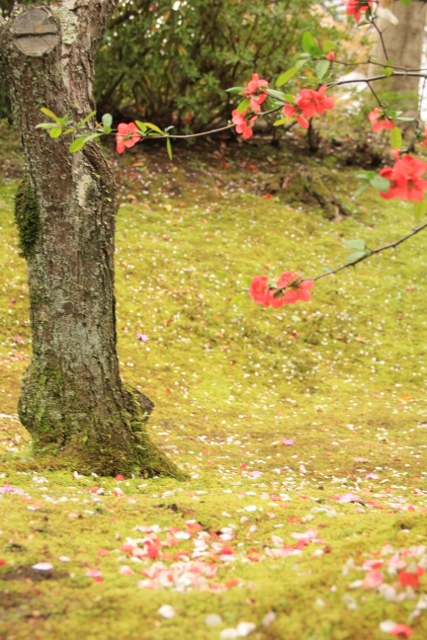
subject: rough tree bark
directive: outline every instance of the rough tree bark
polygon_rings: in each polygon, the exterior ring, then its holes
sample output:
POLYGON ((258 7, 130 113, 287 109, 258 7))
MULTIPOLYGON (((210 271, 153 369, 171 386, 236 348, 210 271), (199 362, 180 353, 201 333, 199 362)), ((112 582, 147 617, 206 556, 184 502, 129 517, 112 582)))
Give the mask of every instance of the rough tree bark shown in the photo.
MULTIPOLYGON (((427 5, 423 2, 413 2, 408 6, 404 6, 399 0, 395 0, 389 7, 398 20, 398 24, 394 25, 385 19, 379 18, 377 24, 382 36, 376 35, 373 57, 375 61, 383 64, 388 60, 393 60, 393 66, 398 68, 417 69, 421 68, 421 62, 427 11, 427 5)), ((390 77, 383 84, 383 89, 392 92, 399 94, 400 106, 402 102, 402 98, 406 97, 408 106, 406 113, 416 117, 418 100, 419 77, 390 77)), ((371 77, 377 75, 379 70, 375 65, 370 65, 369 73, 371 77)))
POLYGON ((69 137, 53 140, 34 126, 44 119, 39 108, 45 106, 61 116, 67 114, 77 122, 94 109, 92 90, 94 55, 117 0, 69 0, 57 6, 21 8, 0 25, 0 74, 12 101, 15 122, 22 136, 26 165, 26 174, 17 192, 15 213, 22 253, 27 261, 33 352, 32 361, 24 376, 19 407, 20 420, 32 435, 34 454, 44 460, 64 461, 78 471, 108 475, 141 472, 148 475, 163 474, 179 477, 183 475, 149 438, 145 425, 153 406, 150 400, 133 389, 125 389, 120 379, 116 346, 114 279, 114 236, 117 207, 114 180, 109 166, 96 144, 87 144, 82 151, 71 155, 68 151, 69 137))

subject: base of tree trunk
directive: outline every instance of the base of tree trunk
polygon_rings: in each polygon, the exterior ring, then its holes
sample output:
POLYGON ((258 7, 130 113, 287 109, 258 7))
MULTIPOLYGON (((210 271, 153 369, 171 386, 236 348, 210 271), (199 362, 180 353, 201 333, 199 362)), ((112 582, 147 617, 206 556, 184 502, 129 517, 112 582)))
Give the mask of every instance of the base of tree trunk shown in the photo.
POLYGON ((64 396, 63 389, 59 394, 59 378, 42 376, 31 365, 24 377, 23 385, 18 411, 21 422, 29 431, 33 440, 33 452, 37 466, 60 468, 66 467, 85 475, 93 472, 103 476, 132 475, 147 477, 160 476, 174 477, 179 480, 185 480, 188 476, 173 463, 152 440, 147 430, 146 424, 154 405, 145 395, 130 387, 121 390, 121 401, 110 408, 109 414, 100 416, 96 406, 74 401, 75 411, 65 406, 63 400, 64 396), (58 384, 58 406, 53 399, 55 395, 52 388, 58 384))

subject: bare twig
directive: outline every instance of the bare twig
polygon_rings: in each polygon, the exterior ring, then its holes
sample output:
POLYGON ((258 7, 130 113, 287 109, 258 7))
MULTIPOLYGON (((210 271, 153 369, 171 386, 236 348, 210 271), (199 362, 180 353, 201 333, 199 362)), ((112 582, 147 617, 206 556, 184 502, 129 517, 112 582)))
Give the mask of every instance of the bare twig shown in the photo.
MULTIPOLYGON (((376 254, 380 253, 387 250, 395 248, 409 239, 427 228, 427 222, 422 225, 412 230, 411 232, 395 241, 382 246, 376 249, 366 251, 368 252, 356 260, 347 263, 335 269, 327 271, 325 273, 310 279, 316 281, 337 273, 350 267, 353 267, 376 254)), ((307 280, 310 278, 306 278, 303 280, 307 280)))

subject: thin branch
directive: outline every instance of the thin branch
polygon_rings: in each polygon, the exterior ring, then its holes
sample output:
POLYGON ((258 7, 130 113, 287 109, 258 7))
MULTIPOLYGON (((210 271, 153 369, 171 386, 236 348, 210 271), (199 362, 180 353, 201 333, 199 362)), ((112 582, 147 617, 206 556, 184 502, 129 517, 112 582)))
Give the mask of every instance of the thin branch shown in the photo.
POLYGON ((383 108, 383 104, 382 104, 380 99, 375 91, 371 85, 372 84, 368 82, 368 86, 374 97, 377 101, 380 107, 383 108))
POLYGON ((330 83, 326 86, 331 87, 338 86, 347 84, 351 84, 364 83, 368 84, 371 82, 379 81, 391 77, 414 77, 425 78, 427 77, 427 73, 415 72, 396 72, 394 71, 388 75, 385 74, 376 76, 369 78, 362 78, 354 79, 338 80, 330 83))
POLYGON ((381 44, 385 58, 386 61, 389 60, 389 56, 388 56, 384 41, 383 34, 380 30, 375 21, 375 20, 370 21, 373 25, 379 36, 381 44))
MULTIPOLYGON (((427 222, 422 225, 414 229, 409 233, 401 238, 395 241, 373 250, 368 250, 368 252, 356 260, 345 264, 335 269, 331 270, 312 279, 314 281, 316 281, 337 273, 341 271, 350 267, 354 267, 361 262, 373 256, 374 255, 390 249, 395 248, 410 238, 427 228, 427 222)), ((307 280, 310 278, 306 278, 303 280, 307 280)))
MULTIPOLYGON (((155 136, 150 134, 149 139, 162 139, 166 138, 175 139, 186 139, 206 136, 218 133, 229 130, 235 128, 236 124, 229 124, 224 126, 214 129, 202 132, 191 134, 168 134, 155 136)), ((275 113, 283 108, 280 106, 265 112, 260 113, 257 117, 261 118, 269 114, 275 113)), ((146 139, 143 135, 140 139, 146 139)))

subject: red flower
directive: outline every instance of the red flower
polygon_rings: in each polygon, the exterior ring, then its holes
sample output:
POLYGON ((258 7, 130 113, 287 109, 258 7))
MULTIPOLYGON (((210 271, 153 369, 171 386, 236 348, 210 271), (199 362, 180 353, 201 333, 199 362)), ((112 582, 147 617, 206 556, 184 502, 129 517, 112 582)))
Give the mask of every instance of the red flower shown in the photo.
POLYGON ((314 280, 302 280, 298 273, 284 272, 277 282, 277 288, 273 287, 269 288, 267 276, 257 276, 253 279, 249 288, 249 293, 253 299, 258 304, 262 304, 266 307, 271 306, 276 309, 288 304, 294 303, 299 300, 306 301, 310 299, 310 291, 314 285, 314 280))
POLYGON ((238 113, 237 109, 232 111, 232 121, 236 126, 236 132, 242 134, 243 139, 249 139, 253 134, 252 126, 254 121, 256 120, 256 115, 248 120, 246 119, 247 110, 241 113, 238 113))
POLYGON ((245 95, 249 96, 252 94, 256 94, 258 90, 263 89, 263 87, 268 88, 268 81, 259 78, 259 75, 255 73, 252 75, 252 79, 246 86, 246 90, 245 95))
POLYGON ((361 13, 365 12, 368 8, 373 6, 375 0, 343 0, 343 2, 346 6, 346 13, 349 15, 353 15, 357 23, 359 22, 361 17, 361 13))
POLYGON ((383 109, 377 107, 367 115, 370 121, 375 132, 379 132, 383 130, 390 130, 395 127, 394 123, 386 116, 383 109))
POLYGON ((279 308, 286 304, 287 304, 287 302, 282 292, 281 291, 280 295, 275 296, 275 295, 277 291, 276 289, 270 289, 268 295, 268 299, 269 305, 270 305, 274 308, 279 308))
POLYGON ((284 294, 285 304, 289 304, 297 302, 298 300, 307 301, 310 299, 310 291, 314 284, 314 280, 302 280, 300 275, 298 273, 284 272, 277 281, 277 287, 280 288, 285 289, 284 294))
POLYGON ((134 146, 140 139, 141 135, 136 124, 132 123, 127 124, 125 123, 120 123, 118 126, 118 131, 116 134, 116 149, 118 153, 124 152, 125 148, 130 148, 134 146))
POLYGON ((243 95, 251 100, 250 101, 251 110, 255 112, 261 112, 261 104, 263 103, 267 96, 265 92, 268 87, 268 81, 259 78, 259 74, 253 74, 252 79, 246 86, 246 90, 243 95))
POLYGON ((331 60, 331 62, 335 60, 335 55, 333 51, 331 51, 327 53, 326 57, 330 62, 331 60))
POLYGON ((256 276, 252 281, 249 289, 249 293, 253 299, 256 304, 262 304, 267 307, 269 306, 269 293, 267 281, 268 281, 268 276, 256 276))
POLYGON ((325 95, 327 88, 325 84, 318 90, 302 89, 297 100, 295 105, 289 104, 284 106, 283 111, 285 117, 296 118, 301 127, 306 129, 309 127, 309 123, 307 119, 312 117, 318 113, 323 115, 325 111, 334 108, 334 99, 325 95))
POLYGON ((289 104, 284 106, 283 111, 284 115, 289 118, 293 118, 293 117, 297 119, 298 123, 302 128, 307 129, 309 128, 309 124, 308 120, 304 117, 294 105, 289 104))
POLYGON ((334 108, 334 99, 325 95, 327 88, 325 84, 317 91, 306 89, 302 89, 300 92, 300 96, 297 102, 297 106, 306 118, 312 117, 317 113, 324 114, 325 111, 334 108))
POLYGON ((421 178, 427 171, 427 163, 405 154, 401 159, 397 159, 393 168, 385 168, 380 171, 380 175, 384 177, 390 181, 390 187, 388 191, 380 194, 382 198, 387 199, 395 198, 403 200, 409 200, 413 202, 418 202, 424 199, 424 191, 427 190, 427 180, 421 178))

